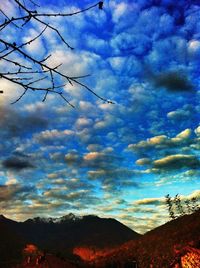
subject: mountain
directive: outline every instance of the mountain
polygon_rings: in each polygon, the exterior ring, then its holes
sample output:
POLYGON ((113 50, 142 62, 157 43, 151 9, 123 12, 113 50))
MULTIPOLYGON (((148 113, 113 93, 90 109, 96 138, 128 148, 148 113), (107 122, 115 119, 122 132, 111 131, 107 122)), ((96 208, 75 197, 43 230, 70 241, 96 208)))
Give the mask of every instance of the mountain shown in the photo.
POLYGON ((23 248, 28 244, 35 245, 40 249, 50 254, 62 256, 69 259, 74 259, 81 258, 73 256, 73 249, 76 247, 91 247, 100 249, 107 248, 112 248, 120 245, 130 240, 137 239, 140 235, 121 223, 114 219, 108 218, 101 218, 97 216, 91 215, 80 217, 78 217, 71 213, 60 218, 42 218, 38 217, 33 219, 29 219, 23 222, 18 222, 5 218, 2 214, 0 217, 0 250, 2 246, 3 248, 0 255, 0 267, 3 262, 21 258, 23 248), (10 255, 10 252, 16 253, 10 255))
POLYGON ((92 215, 85 216, 81 217, 76 217, 72 214, 67 215, 58 219, 47 218, 49 219, 38 218, 30 219, 21 224, 21 234, 26 237, 32 243, 38 245, 43 248, 47 248, 53 250, 66 250, 66 248, 73 249, 73 247, 78 245, 95 246, 100 248, 105 246, 110 247, 116 246, 121 244, 129 240, 134 239, 139 237, 139 234, 138 234, 116 220, 114 219, 100 218, 96 216, 92 215))
POLYGON ((131 267, 135 267, 133 263, 137 262, 138 267, 143 268, 175 268, 186 267, 195 268, 200 267, 200 209, 191 215, 185 215, 167 223, 148 232, 139 238, 138 240, 130 241, 119 247, 117 249, 107 253, 103 258, 97 258, 95 267, 112 267, 122 267, 119 265, 132 265, 131 267))
POLYGON ((3 268, 10 267, 10 265, 19 261, 21 257, 22 248, 24 247, 25 243, 25 241, 18 232, 16 232, 17 227, 18 223, 6 218, 2 215, 0 215, 0 268, 3 268))
POLYGON ((67 214, 69 215, 65 215, 61 217, 55 218, 50 217, 48 218, 34 217, 36 218, 26 220, 25 222, 29 222, 29 223, 31 222, 40 223, 38 222, 43 223, 61 223, 66 222, 79 220, 83 218, 82 216, 77 216, 72 213, 67 214))
MULTIPOLYGON (((24 222, 16 222, 8 219, 1 215, 0 220, 0 268, 31 268, 35 267, 36 261, 39 256, 45 252, 46 268, 52 267, 50 263, 54 265, 53 268, 86 267, 100 268, 111 267, 136 267, 136 262, 139 268, 175 268, 186 267, 195 268, 200 267, 200 210, 190 215, 185 215, 152 230, 143 235, 138 234, 114 219, 106 219, 91 215, 80 217, 71 214, 58 218, 39 218, 29 219, 24 222), (32 260, 31 266, 27 264, 27 259, 31 254, 32 260), (22 259, 22 249, 24 254, 24 259, 22 259), (13 263, 22 263, 17 266, 13 263)), ((42 268, 44 266, 38 266, 38 268, 42 268)))

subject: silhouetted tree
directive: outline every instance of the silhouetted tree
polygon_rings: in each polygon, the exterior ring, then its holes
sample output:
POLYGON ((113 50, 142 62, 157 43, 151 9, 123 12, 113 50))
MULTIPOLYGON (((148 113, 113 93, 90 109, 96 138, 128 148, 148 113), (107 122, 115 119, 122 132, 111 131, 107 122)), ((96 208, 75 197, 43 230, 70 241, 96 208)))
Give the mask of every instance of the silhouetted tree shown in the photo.
POLYGON ((193 197, 191 200, 192 208, 191 206, 192 212, 193 212, 197 211, 199 208, 197 201, 198 203, 198 201, 196 197, 193 197))
POLYGON ((180 216, 183 216, 185 214, 184 211, 181 201, 180 196, 177 194, 176 193, 174 200, 174 202, 176 206, 177 211, 180 216))
POLYGON ((179 194, 176 194, 174 198, 172 199, 168 193, 165 197, 165 201, 167 205, 167 207, 169 214, 170 218, 173 219, 178 218, 176 217, 182 216, 186 214, 190 214, 195 212, 195 211, 199 210, 198 199, 195 197, 194 197, 190 199, 186 199, 185 201, 181 200, 179 194), (174 205, 176 209, 175 211, 174 209, 174 205), (177 211, 178 216, 176 214, 177 211))
MULTIPOLYGON (((79 80, 88 76, 89 75, 73 77, 59 69, 62 64, 62 62, 58 65, 49 64, 47 60, 53 55, 48 54, 44 57, 39 59, 39 58, 30 54, 26 49, 29 45, 42 37, 44 38, 44 32, 48 29, 56 34, 64 46, 71 50, 74 49, 65 39, 62 35, 59 29, 54 26, 51 20, 51 18, 76 16, 76 15, 87 11, 96 7, 102 10, 103 6, 103 1, 98 2, 84 9, 69 13, 46 13, 40 12, 40 6, 33 0, 12 0, 12 4, 14 9, 14 13, 11 17, 6 10, 0 8, 0 61, 2 65, 7 67, 0 71, 0 79, 4 79, 22 88, 23 92, 13 103, 18 102, 24 95, 30 91, 43 91, 44 93, 43 101, 45 101, 49 93, 56 94, 71 106, 74 107, 73 105, 63 93, 63 87, 68 83, 71 85, 77 84, 96 96, 98 98, 108 103, 112 103, 112 102, 100 96, 84 83, 79 80), (27 41, 23 41, 23 37, 26 35, 26 30, 31 28, 28 25, 33 23, 37 23, 41 31, 34 37, 27 41), (12 35, 12 40, 7 38, 11 29, 15 29, 16 34, 12 35), (46 83, 47 86, 41 86, 41 81, 46 83)), ((0 93, 3 94, 3 89, 0 89, 0 93)))
POLYGON ((165 197, 165 201, 168 209, 169 215, 169 216, 172 220, 176 218, 175 217, 173 209, 173 201, 169 194, 168 193, 165 197))
POLYGON ((191 201, 187 199, 186 201, 185 199, 185 203, 187 210, 188 215, 189 214, 192 213, 191 202, 191 201))

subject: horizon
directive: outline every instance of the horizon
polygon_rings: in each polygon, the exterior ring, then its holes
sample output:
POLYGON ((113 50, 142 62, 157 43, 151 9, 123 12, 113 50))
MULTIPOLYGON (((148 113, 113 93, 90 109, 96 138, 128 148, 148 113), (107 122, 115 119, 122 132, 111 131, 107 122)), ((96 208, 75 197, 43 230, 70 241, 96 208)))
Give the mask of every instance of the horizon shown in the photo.
MULTIPOLYGON (((21 88, 5 79, 0 78, 0 90, 4 90, 0 97, 0 168, 0 214, 17 221, 37 217, 47 217, 58 218, 70 213, 116 219, 138 233, 145 233, 169 221, 169 217, 165 199, 168 193, 172 199, 178 194, 183 203, 195 197, 200 201, 200 159, 199 155, 200 125, 200 81, 199 77, 200 57, 200 31, 199 27, 200 4, 185 0, 179 1, 159 1, 105 0, 102 10, 97 7, 71 17, 54 18, 50 21, 59 29, 65 39, 74 49, 67 48, 56 34, 48 29, 36 40, 23 48, 25 52, 40 60, 50 53, 51 57, 45 63, 54 66, 62 64, 58 69, 73 77, 91 75, 78 79, 106 101, 100 99, 79 84, 66 84, 58 78, 54 81, 63 85, 61 90, 74 108, 69 105, 57 94, 49 93, 45 100, 43 92, 29 91, 13 105, 23 92, 21 88)), ((86 8, 96 3, 91 0, 75 1, 37 0, 39 11, 49 13, 62 11, 67 13, 86 8)), ((1 30, 7 40, 18 45, 31 39, 38 35, 42 29, 41 25, 32 21, 26 24, 23 32, 13 25, 1 30)), ((12 0, 7 0, 6 4, 0 1, 0 9, 10 17, 19 14, 12 0)), ((8 63, 1 61, 0 74, 8 68, 8 63)), ((47 80, 38 82, 40 87, 48 86, 47 80)), ((24 57, 13 55, 24 63, 24 57)), ((0 21, 4 20, 3 12, 0 16, 0 21)), ((32 3, 26 3, 32 9, 32 3)), ((4 48, 0 42, 0 51, 4 48)))

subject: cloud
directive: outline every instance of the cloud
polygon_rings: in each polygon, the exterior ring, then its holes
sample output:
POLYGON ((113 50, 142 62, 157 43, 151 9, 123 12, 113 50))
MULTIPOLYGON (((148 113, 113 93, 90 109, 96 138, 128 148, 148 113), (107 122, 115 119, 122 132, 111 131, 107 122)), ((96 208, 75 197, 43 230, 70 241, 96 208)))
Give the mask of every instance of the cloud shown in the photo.
POLYGON ((117 163, 118 163, 123 160, 123 158, 114 154, 112 148, 107 148, 107 150, 101 151, 92 151, 88 153, 82 154, 79 153, 75 150, 70 151, 65 155, 65 159, 66 163, 76 165, 79 167, 86 168, 104 169, 112 168, 116 167, 117 163))
POLYGON ((105 152, 90 152, 86 154, 85 154, 83 158, 83 166, 87 167, 91 167, 97 169, 102 169, 106 170, 111 169, 117 168, 116 167, 119 163, 123 161, 123 158, 114 154, 112 153, 114 152, 109 153, 105 152))
POLYGON ((124 15, 125 11, 129 8, 127 4, 125 2, 122 2, 120 3, 112 6, 114 7, 113 14, 113 20, 115 23, 119 21, 120 17, 124 15))
POLYGON ((157 205, 155 206, 163 204, 165 202, 164 198, 143 198, 145 199, 138 200, 134 202, 134 204, 139 205, 157 205))
MULTIPOLYGON (((25 47, 26 51, 32 56, 38 56, 38 53, 41 59, 43 59, 42 58, 46 52, 44 44, 41 37, 39 38, 38 38, 26 46, 25 47)), ((40 32, 35 30, 36 29, 31 28, 26 35, 22 40, 23 43, 29 42, 29 41, 34 39, 35 37, 39 35, 40 32)))
MULTIPOLYGON (((111 0, 100 13, 98 8, 76 16, 64 18, 53 18, 52 22, 61 32, 64 37, 75 49, 71 51, 62 46, 55 34, 47 30, 38 42, 34 42, 28 49, 37 55, 37 48, 43 45, 42 54, 47 50, 55 54, 46 62, 54 66, 63 63, 58 69, 69 75, 91 74, 91 76, 81 80, 102 96, 114 100, 115 105, 110 105, 94 98, 84 89, 74 84, 74 86, 66 85, 63 90, 70 101, 77 106, 73 110, 49 93, 46 103, 39 102, 34 91, 14 106, 1 106, 0 111, 1 162, 3 171, 0 180, 10 188, 2 188, 5 193, 3 205, 9 215, 16 215, 20 218, 37 215, 62 215, 71 210, 80 213, 90 212, 118 218, 133 228, 143 232, 160 224, 167 220, 160 197, 163 193, 182 189, 185 194, 189 188, 198 188, 198 160, 200 131, 198 126, 199 86, 199 9, 198 5, 188 5, 186 11, 184 3, 188 1, 157 1, 157 4, 147 1, 111 0), (23 182, 22 174, 37 187, 30 192, 16 183, 23 182), (26 153, 27 158, 11 153, 18 151, 26 153), (116 196, 124 199, 123 204, 115 202, 116 196), (29 170, 28 165, 34 165, 38 168, 29 170), (174 99, 170 92, 179 92, 174 99), (167 90, 154 90, 160 87, 167 90), (16 189, 21 189, 15 195, 16 189), (10 166, 5 169, 4 164, 10 166)), ((41 1, 41 10, 52 12, 59 11, 60 7, 65 11, 79 10, 90 1, 79 1, 74 8, 74 1, 70 0, 69 6, 41 1)), ((39 32, 38 25, 33 23, 21 37, 16 34, 15 27, 11 26, 11 30, 6 37, 10 40, 16 39, 18 44, 24 38, 31 38, 39 32)), ((14 97, 18 89, 1 78, 0 82, 5 92, 0 98, 3 103, 14 97)), ((2 9, 8 11, 8 16, 13 16, 11 1, 7 0, 2 9)), ((3 70, 7 70, 5 64, 0 63, 3 70)))
POLYGON ((89 152, 91 153, 86 153, 88 154, 84 155, 83 159, 86 161, 97 161, 101 160, 104 156, 104 154, 100 152, 89 152))
POLYGON ((136 162, 137 165, 143 165, 141 166, 146 165, 152 164, 151 163, 151 159, 147 158, 140 158, 142 159, 138 159, 136 162))
POLYGON ((87 190, 80 190, 76 192, 68 192, 67 189, 61 189, 57 188, 59 189, 52 189, 45 192, 44 191, 44 196, 49 198, 56 199, 62 199, 68 201, 70 201, 84 199, 85 196, 88 195, 89 191, 87 190))
POLYGON ((29 159, 24 158, 26 157, 21 157, 13 156, 3 161, 2 162, 2 166, 6 169, 10 170, 19 171, 26 169, 34 168, 35 166, 31 163, 29 159))
POLYGON ((198 60, 200 57, 200 41, 198 40, 194 40, 196 39, 189 41, 188 46, 188 52, 190 57, 194 60, 198 60))
POLYGON ((200 134, 200 126, 198 126, 195 130, 195 133, 199 138, 200 134))
POLYGON ((193 191, 190 195, 186 196, 186 199, 191 199, 195 197, 196 198, 200 200, 200 190, 197 190, 193 191))
POLYGON ((34 135, 34 140, 39 143, 42 144, 49 145, 47 144, 52 144, 57 145, 61 143, 63 143, 63 144, 68 140, 74 136, 74 131, 66 129, 64 130, 52 129, 50 130, 45 130, 41 132, 34 135))
MULTIPOLYGON (((125 181, 133 177, 136 177, 140 172, 136 170, 131 170, 123 168, 116 168, 112 169, 99 169, 95 171, 93 170, 91 170, 88 172, 89 178, 94 179, 105 179, 107 178, 116 180, 113 182, 115 185, 116 181, 119 181, 120 179, 123 185, 123 180, 125 184, 125 181)), ((134 181, 132 182, 136 184, 134 181)))
POLYGON ((109 193, 112 197, 116 194, 122 193, 126 191, 126 189, 133 188, 140 188, 141 184, 137 179, 138 176, 143 176, 141 175, 143 174, 136 170, 130 170, 126 168, 120 168, 114 167, 113 169, 109 168, 105 169, 89 170, 88 173, 88 178, 92 181, 96 181, 101 183, 101 189, 102 189, 104 193, 109 193))
POLYGON ((177 134, 175 137, 171 138, 165 135, 161 135, 152 137, 147 139, 148 140, 139 141, 138 143, 134 144, 129 144, 128 147, 129 150, 148 150, 152 148, 157 149, 171 148, 175 146, 180 146, 190 141, 191 133, 192 135, 192 130, 188 128, 177 134))
POLYGON ((24 195, 29 194, 32 190, 33 192, 34 187, 30 186, 24 186, 20 184, 11 184, 7 185, 0 185, 0 200, 1 202, 6 201, 14 200, 18 198, 20 196, 21 200, 22 199, 24 195))
POLYGON ((183 120, 188 119, 189 121, 192 115, 193 117, 194 110, 193 112, 194 108, 192 106, 188 105, 184 105, 183 108, 180 108, 173 111, 167 113, 167 117, 171 120, 175 120, 175 121, 179 120, 183 120))
POLYGON ((167 72, 156 75, 153 79, 155 87, 159 87, 158 88, 162 87, 172 92, 189 92, 193 90, 194 88, 192 84, 189 80, 187 76, 179 72, 174 71, 172 72, 167 72))
POLYGON ((75 149, 74 151, 72 151, 68 152, 65 156, 65 160, 68 165, 73 165, 77 166, 81 165, 82 160, 81 157, 75 149))
POLYGON ((163 170, 161 169, 174 170, 184 168, 193 168, 195 169, 199 167, 200 165, 200 161, 199 161, 197 156, 191 155, 177 154, 175 155, 170 155, 154 161, 153 163, 154 167, 163 170))
POLYGON ((92 120, 88 118, 84 117, 81 117, 77 119, 76 123, 76 127, 79 129, 90 126, 92 124, 92 120))
POLYGON ((7 138, 10 137, 14 137, 25 134, 29 132, 35 132, 39 130, 40 129, 46 128, 48 124, 48 120, 39 114, 38 113, 26 114, 21 113, 19 109, 11 108, 5 106, 1 106, 0 109, 0 122, 1 130, 0 135, 6 136, 7 138))
POLYGON ((16 17, 18 12, 18 11, 15 7, 15 6, 12 1, 9 0, 4 3, 2 1, 0 4, 0 9, 6 14, 7 14, 8 17, 12 17, 12 16, 16 17))

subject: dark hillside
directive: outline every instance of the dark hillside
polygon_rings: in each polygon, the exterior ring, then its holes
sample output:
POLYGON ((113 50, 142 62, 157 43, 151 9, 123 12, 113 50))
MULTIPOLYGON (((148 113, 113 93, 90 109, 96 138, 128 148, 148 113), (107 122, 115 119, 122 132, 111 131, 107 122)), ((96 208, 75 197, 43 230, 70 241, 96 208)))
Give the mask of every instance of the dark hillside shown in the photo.
MULTIPOLYGON (((191 254, 187 262, 191 262, 189 267, 193 268, 197 268, 200 263, 196 263, 192 264, 192 254, 196 256, 196 262, 200 253, 200 210, 190 215, 186 215, 169 222, 147 233, 137 240, 126 243, 117 250, 104 258, 104 260, 102 259, 97 262, 97 267, 105 267, 105 265, 113 261, 115 263, 126 263, 128 259, 131 261, 136 260, 140 268, 151 268, 149 267, 158 268, 165 268, 174 267, 179 263, 184 261, 184 256, 190 253, 191 254)), ((176 266, 179 268, 180 266, 176 266)))

